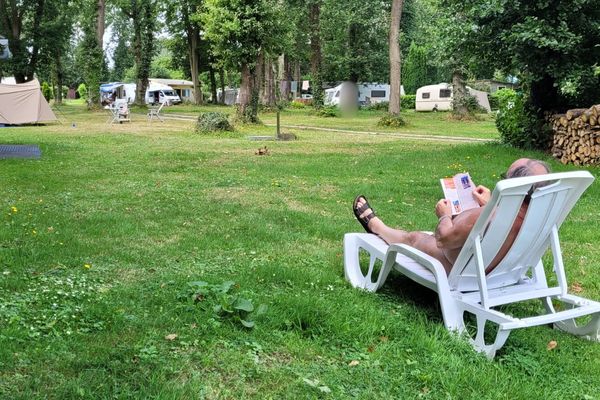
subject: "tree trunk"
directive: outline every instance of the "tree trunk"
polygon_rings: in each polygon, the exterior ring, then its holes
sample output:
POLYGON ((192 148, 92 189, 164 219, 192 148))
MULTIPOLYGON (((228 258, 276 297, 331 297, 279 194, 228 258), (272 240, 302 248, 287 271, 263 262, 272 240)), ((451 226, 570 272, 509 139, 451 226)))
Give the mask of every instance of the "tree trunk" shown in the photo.
POLYGON ((321 61, 322 57, 321 50, 320 25, 320 0, 313 0, 309 6, 309 23, 310 37, 311 59, 311 75, 312 81, 311 83, 313 99, 313 106, 317 108, 323 106, 323 93, 321 77, 321 61))
POLYGON ((214 69, 211 66, 209 69, 209 74, 211 90, 211 96, 212 98, 211 103, 213 104, 217 104, 217 87, 215 73, 214 69))
POLYGON ((468 94, 464 80, 463 73, 459 70, 454 70, 452 77, 452 81, 453 99, 452 103, 453 109, 452 113, 457 116, 461 117, 467 115, 469 111, 466 104, 466 98, 468 94))
POLYGON ((283 82, 280 86, 281 91, 280 93, 281 99, 286 100, 290 100, 291 86, 292 75, 291 71, 291 67, 288 56, 284 54, 283 59, 282 78, 283 82))
POLYGON ((106 4, 106 0, 97 0, 96 17, 96 35, 98 46, 103 50, 103 38, 105 30, 105 20, 106 4))
POLYGON ((254 87, 258 91, 258 95, 261 102, 264 96, 264 69, 265 59, 263 51, 261 50, 258 55, 255 69, 255 73, 254 80, 255 78, 254 87))
POLYGON ((239 94, 239 102, 237 111, 237 115, 238 119, 244 120, 246 116, 247 110, 250 105, 252 94, 253 87, 252 86, 252 77, 250 69, 248 64, 244 63, 241 68, 241 80, 239 94))
POLYGON ((263 95, 261 99, 261 103, 269 107, 275 107, 275 84, 273 66, 273 61, 269 58, 265 58, 263 66, 264 68, 264 85, 263 95))
POLYGON ((390 99, 388 107, 389 114, 399 116, 401 105, 400 101, 401 87, 401 64, 399 38, 399 32, 401 17, 403 2, 403 0, 393 0, 390 21, 389 44, 390 81, 390 99))
POLYGON ((203 101, 202 97, 201 84, 199 78, 199 54, 198 50, 199 44, 199 33, 197 29, 188 29, 188 55, 190 64, 190 68, 193 85, 194 104, 201 105, 203 101))
POLYGON ((57 87, 54 98, 55 98, 54 102, 58 105, 62 104, 62 92, 63 78, 63 74, 60 51, 57 51, 55 55, 55 63, 54 67, 55 83, 57 87))
POLYGON ((223 68, 221 68, 219 72, 220 83, 221 93, 221 97, 219 103, 223 105, 225 104, 225 73, 223 68))

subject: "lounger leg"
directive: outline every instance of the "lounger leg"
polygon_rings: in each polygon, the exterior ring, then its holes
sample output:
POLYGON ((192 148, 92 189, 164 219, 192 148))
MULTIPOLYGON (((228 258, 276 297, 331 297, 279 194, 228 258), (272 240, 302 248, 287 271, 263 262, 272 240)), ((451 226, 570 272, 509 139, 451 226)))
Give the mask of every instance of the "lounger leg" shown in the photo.
POLYGON ((487 320, 483 315, 476 315, 477 325, 477 333, 475 339, 471 338, 470 341, 473 347, 478 351, 483 353, 490 359, 494 358, 496 351, 500 349, 505 343, 510 333, 510 330, 505 330, 499 329, 496 335, 495 341, 491 344, 485 344, 485 327, 487 320))
POLYGON ((592 319, 587 323, 585 325, 579 326, 574 319, 570 319, 563 321, 556 322, 554 325, 554 328, 567 332, 585 339, 593 341, 600 342, 600 313, 592 315, 592 319))
POLYGON ((368 246, 357 237, 352 235, 346 235, 344 238, 344 268, 346 280, 350 282, 352 286, 358 288, 373 292, 377 290, 382 285, 385 278, 382 281, 383 267, 376 282, 372 282, 372 275, 375 264, 379 259, 376 255, 369 251, 368 246), (366 274, 363 274, 360 264, 359 254, 361 249, 365 250, 369 255, 369 266, 366 274))

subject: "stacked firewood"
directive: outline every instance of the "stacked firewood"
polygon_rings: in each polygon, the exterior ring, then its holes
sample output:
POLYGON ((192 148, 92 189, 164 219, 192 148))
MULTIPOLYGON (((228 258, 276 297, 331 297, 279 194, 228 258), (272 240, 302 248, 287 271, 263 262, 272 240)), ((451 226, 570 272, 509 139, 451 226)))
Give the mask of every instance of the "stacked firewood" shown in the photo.
POLYGON ((552 155, 560 160, 563 164, 572 163, 575 165, 585 165, 600 164, 600 105, 595 105, 588 109, 575 109, 569 110, 564 114, 555 114, 549 117, 554 133, 553 140, 552 155))

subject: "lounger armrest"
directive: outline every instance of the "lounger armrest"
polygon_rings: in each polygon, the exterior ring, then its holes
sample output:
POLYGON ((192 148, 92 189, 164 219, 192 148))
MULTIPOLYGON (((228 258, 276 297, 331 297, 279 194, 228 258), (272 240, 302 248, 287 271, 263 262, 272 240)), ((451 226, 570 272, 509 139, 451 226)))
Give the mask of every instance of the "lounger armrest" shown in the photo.
POLYGON ((437 282, 439 283, 447 280, 447 274, 443 266, 440 261, 421 251, 413 247, 404 244, 394 243, 389 246, 387 253, 389 254, 393 252, 397 254, 401 254, 413 259, 429 270, 434 276, 437 282))

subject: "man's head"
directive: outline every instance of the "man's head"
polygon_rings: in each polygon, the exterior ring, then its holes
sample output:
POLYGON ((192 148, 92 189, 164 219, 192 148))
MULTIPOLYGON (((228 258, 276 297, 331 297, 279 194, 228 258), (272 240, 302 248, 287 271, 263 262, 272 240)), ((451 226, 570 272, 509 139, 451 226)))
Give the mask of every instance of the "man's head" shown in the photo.
MULTIPOLYGON (((506 174, 506 178, 514 178, 541 175, 550 173, 550 167, 544 161, 526 158, 521 158, 512 163, 508 169, 506 174)), ((524 200, 524 204, 528 204, 534 191, 538 188, 548 185, 551 182, 545 181, 536 183, 532 186, 524 200)))
POLYGON ((550 172, 549 166, 544 162, 540 160, 531 159, 527 158, 521 158, 512 163, 508 169, 506 174, 506 178, 513 178, 530 176, 546 174, 550 172))

